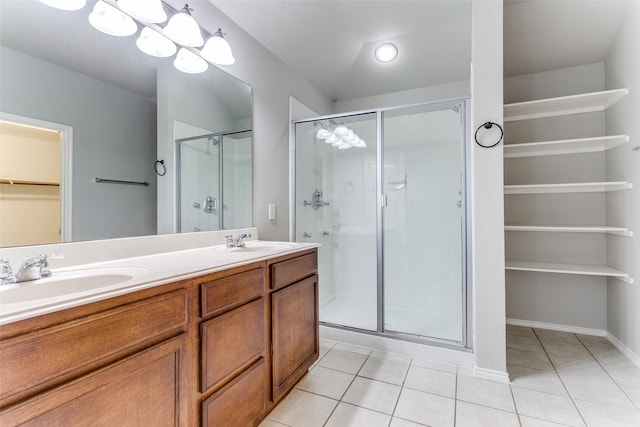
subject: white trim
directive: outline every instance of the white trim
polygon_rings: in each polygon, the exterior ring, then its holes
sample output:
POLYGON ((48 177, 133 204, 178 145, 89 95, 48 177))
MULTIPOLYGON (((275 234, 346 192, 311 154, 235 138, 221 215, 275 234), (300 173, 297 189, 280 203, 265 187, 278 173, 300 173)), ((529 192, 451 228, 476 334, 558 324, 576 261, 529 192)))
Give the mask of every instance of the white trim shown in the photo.
POLYGON ((4 112, 0 112, 0 120, 31 126, 58 131, 60 134, 61 174, 60 179, 60 194, 61 242, 68 242, 72 241, 72 183, 73 127, 71 126, 4 112))
POLYGON ((474 364, 472 375, 477 378, 489 380, 502 383, 510 383, 509 373, 505 371, 498 371, 479 367, 474 364))
POLYGON ((606 331, 606 338, 616 347, 640 369, 640 356, 636 354, 616 337, 608 331, 606 331))
POLYGON ((525 320, 519 319, 507 318, 506 323, 510 325, 520 326, 552 330, 587 335, 606 337, 608 333, 606 330, 580 327, 576 326, 534 321, 525 320))

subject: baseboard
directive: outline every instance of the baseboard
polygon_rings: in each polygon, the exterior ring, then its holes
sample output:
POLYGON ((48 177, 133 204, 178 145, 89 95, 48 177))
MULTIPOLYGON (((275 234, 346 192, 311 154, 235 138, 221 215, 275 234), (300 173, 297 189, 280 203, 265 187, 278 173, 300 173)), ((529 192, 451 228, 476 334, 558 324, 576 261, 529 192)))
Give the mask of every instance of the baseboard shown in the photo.
POLYGON ((504 371, 498 371, 479 367, 474 365, 473 370, 473 376, 481 379, 485 379, 497 382, 506 383, 510 383, 510 379, 508 373, 504 371))
POLYGON ((510 325, 528 327, 543 329, 547 329, 578 334, 587 335, 606 337, 608 333, 606 330, 600 329, 587 328, 569 325, 532 321, 519 319, 507 318, 506 323, 510 325))
POLYGON ((637 355, 628 347, 614 336, 614 335, 607 331, 606 338, 616 347, 640 369, 640 356, 637 355))

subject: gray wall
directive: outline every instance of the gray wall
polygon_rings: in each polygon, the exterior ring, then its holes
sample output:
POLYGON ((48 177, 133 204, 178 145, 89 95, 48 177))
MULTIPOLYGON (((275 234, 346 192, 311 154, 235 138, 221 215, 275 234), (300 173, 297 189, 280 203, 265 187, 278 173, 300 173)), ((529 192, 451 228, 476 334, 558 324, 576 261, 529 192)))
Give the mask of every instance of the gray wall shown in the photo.
MULTIPOLYGON (((507 318, 528 321, 599 330, 607 330, 606 278, 598 277, 515 271, 506 271, 507 318)), ((607 223, 606 194, 582 193, 583 194, 515 195, 505 196, 505 224, 546 225, 602 225, 607 223)), ((605 265, 607 258, 607 236, 598 234, 521 232, 506 232, 506 258, 511 260, 605 265)), ((505 184, 521 184, 604 181, 606 176, 605 153, 584 154, 505 159, 505 184)), ((604 63, 596 63, 583 66, 513 77, 505 79, 505 103, 524 101, 604 90, 604 63)), ((520 143, 605 135, 605 113, 601 112, 505 123, 505 144, 520 143)))
POLYGON ((3 112, 73 126, 72 220, 74 241, 156 234, 156 181, 152 166, 156 149, 156 105, 149 100, 109 84, 0 46, 0 108, 3 112), (150 182, 150 187, 106 184, 98 184, 92 181, 96 177, 150 182))
POLYGON ((607 216, 610 224, 629 227, 635 234, 633 238, 617 236, 608 236, 608 260, 610 265, 628 273, 635 279, 635 285, 630 285, 615 279, 609 279, 607 286, 607 324, 609 332, 635 353, 637 358, 640 354, 640 275, 640 151, 632 152, 631 147, 640 146, 640 54, 640 2, 630 2, 629 8, 626 18, 606 61, 606 88, 611 89, 625 87, 629 89, 629 95, 607 111, 607 133, 612 134, 624 133, 630 137, 630 142, 609 151, 606 156, 607 168, 607 180, 626 180, 633 183, 634 189, 612 193, 607 196, 607 216))

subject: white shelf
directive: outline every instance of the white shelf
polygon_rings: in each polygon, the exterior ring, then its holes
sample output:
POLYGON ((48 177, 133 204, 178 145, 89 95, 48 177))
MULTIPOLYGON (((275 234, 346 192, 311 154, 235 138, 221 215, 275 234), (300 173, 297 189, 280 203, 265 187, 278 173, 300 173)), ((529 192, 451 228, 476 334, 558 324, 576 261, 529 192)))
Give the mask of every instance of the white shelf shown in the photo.
POLYGON ((596 152, 601 152, 615 147, 629 141, 628 135, 617 135, 611 136, 550 141, 504 145, 504 158, 512 158, 556 155, 596 152))
POLYGON ((557 232, 580 233, 606 233, 632 237, 634 233, 628 229, 623 227, 605 226, 549 226, 527 225, 505 225, 505 231, 516 231, 539 232, 557 232))
POLYGON ((507 260, 505 264, 505 269, 510 270, 556 273, 563 274, 571 274, 597 276, 602 276, 615 277, 627 283, 633 284, 634 280, 627 274, 619 271, 607 266, 598 266, 575 264, 547 263, 539 262, 511 261, 507 260))
POLYGON ((552 184, 517 185, 504 185, 504 195, 523 194, 542 194, 565 193, 598 192, 620 191, 632 188, 632 184, 628 182, 594 182, 590 183, 574 183, 552 184))
POLYGON ((603 111, 629 93, 627 88, 567 96, 523 102, 507 104, 504 105, 504 122, 513 121, 575 114, 591 112, 603 111))

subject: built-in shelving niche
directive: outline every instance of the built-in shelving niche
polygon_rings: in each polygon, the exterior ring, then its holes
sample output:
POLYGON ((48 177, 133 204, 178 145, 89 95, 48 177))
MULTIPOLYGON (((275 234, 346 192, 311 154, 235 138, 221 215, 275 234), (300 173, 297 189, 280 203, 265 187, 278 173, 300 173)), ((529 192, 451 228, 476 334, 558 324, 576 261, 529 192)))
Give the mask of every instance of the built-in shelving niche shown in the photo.
MULTIPOLYGON (((619 89, 508 104, 504 105, 504 122, 535 119, 592 112, 604 111, 628 94, 628 89, 619 89)), ((627 135, 605 136, 512 144, 504 146, 504 159, 516 158, 603 152, 630 141, 627 135)), ((630 182, 618 181, 614 182, 588 182, 541 184, 504 185, 504 195, 548 194, 605 192, 629 190, 633 187, 630 182)), ((632 285, 635 281, 628 274, 607 266, 506 260, 506 269, 523 271, 614 277, 632 285)), ((604 233, 629 237, 633 237, 633 231, 623 227, 604 225, 600 226, 511 224, 505 226, 505 232, 544 232, 567 233, 604 233)))

